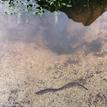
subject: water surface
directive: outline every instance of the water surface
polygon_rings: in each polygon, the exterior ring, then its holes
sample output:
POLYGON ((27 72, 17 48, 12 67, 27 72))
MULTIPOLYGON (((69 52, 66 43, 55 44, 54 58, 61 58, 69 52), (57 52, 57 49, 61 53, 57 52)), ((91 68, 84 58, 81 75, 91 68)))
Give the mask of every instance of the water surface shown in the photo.
MULTIPOLYGON (((79 14, 75 9, 70 11, 75 12, 71 18, 67 16, 64 12, 51 12, 47 11, 41 16, 37 16, 26 13, 20 14, 20 18, 17 14, 13 15, 0 14, 0 73, 1 71, 0 80, 0 107, 17 107, 15 106, 22 107, 71 107, 73 104, 73 107, 106 107, 107 101, 107 40, 107 14, 106 10, 102 11, 96 6, 97 11, 91 11, 93 13, 92 17, 89 17, 87 22, 88 13, 84 12, 79 14), (56 89, 66 85, 66 84, 74 81, 78 81, 86 87, 87 91, 84 90, 80 87, 75 87, 68 89, 67 88, 63 90, 59 91, 55 93, 48 93, 42 96, 37 95, 34 93, 40 90, 53 88, 56 89)), ((88 12, 90 13, 90 8, 88 12)))

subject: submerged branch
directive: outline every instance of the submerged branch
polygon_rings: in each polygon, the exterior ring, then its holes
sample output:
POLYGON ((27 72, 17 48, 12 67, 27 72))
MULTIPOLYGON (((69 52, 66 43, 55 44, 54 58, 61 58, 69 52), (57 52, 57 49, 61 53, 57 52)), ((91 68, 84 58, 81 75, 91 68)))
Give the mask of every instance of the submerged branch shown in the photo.
POLYGON ((65 85, 59 88, 49 88, 41 90, 36 92, 37 95, 42 95, 48 93, 52 92, 50 93, 52 93, 63 90, 68 89, 72 87, 77 87, 75 86, 81 87, 86 90, 88 90, 86 87, 78 82, 70 82, 65 85))

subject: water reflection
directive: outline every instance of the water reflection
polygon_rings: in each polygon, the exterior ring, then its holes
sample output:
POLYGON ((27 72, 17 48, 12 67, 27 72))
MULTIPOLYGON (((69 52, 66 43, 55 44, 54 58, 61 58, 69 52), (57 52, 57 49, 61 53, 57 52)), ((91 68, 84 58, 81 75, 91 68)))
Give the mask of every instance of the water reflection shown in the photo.
POLYGON ((40 48, 42 47, 47 49, 50 50, 50 51, 60 55, 65 54, 74 54, 77 52, 83 51, 86 53, 92 53, 96 55, 97 53, 101 53, 103 50, 106 51, 106 46, 107 36, 106 38, 107 33, 106 28, 107 30, 107 25, 105 22, 107 21, 106 16, 107 18, 107 14, 106 12, 91 25, 87 27, 83 26, 81 23, 77 23, 67 17, 64 13, 60 12, 59 16, 58 17, 59 20, 56 26, 54 23, 54 13, 47 12, 49 13, 46 13, 42 16, 29 16, 29 17, 26 15, 21 16, 20 24, 19 22, 18 24, 16 19, 17 19, 15 15, 13 16, 4 15, 0 16, 0 22, 1 20, 0 27, 1 31, 0 29, 1 34, 0 37, 2 38, 1 41, 5 41, 7 40, 13 42, 13 44, 16 42, 20 42, 29 44, 34 43, 32 44, 37 45, 40 41, 41 43, 41 47, 39 44, 38 48, 40 48))

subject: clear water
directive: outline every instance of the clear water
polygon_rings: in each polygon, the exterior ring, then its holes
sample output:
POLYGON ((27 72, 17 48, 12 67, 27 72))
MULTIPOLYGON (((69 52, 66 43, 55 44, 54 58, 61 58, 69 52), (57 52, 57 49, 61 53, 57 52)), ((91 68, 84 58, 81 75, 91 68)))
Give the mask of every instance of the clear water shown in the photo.
POLYGON ((107 39, 107 12, 102 13, 101 15, 99 11, 94 12, 91 23, 87 25, 84 20, 86 20, 85 13, 81 14, 72 18, 68 18, 66 14, 62 12, 54 13, 47 11, 41 16, 37 16, 25 13, 24 14, 12 15, 1 14, 0 17, 0 73, 1 71, 0 80, 0 107, 90 107, 88 106, 95 107, 106 107, 107 99, 107 39), (80 87, 71 87, 70 89, 66 89, 53 93, 50 92, 40 96, 39 96, 34 93, 42 89, 51 88, 59 88, 70 82, 74 81, 78 81, 86 87, 87 87, 88 91, 85 90, 80 87))

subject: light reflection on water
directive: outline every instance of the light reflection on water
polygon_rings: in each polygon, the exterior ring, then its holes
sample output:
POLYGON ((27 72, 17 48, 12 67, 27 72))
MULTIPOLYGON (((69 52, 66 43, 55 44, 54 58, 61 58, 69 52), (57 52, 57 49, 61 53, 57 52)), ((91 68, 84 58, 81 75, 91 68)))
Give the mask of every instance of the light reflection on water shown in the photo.
POLYGON ((0 37, 5 39, 6 40, 17 42, 33 43, 36 44, 41 37, 41 39, 42 41, 45 47, 46 47, 51 51, 57 54, 71 54, 76 52, 80 50, 84 50, 87 53, 95 53, 93 54, 103 51, 101 50, 105 50, 104 45, 106 48, 106 43, 105 43, 107 40, 106 36, 107 34, 106 28, 107 30, 107 21, 106 16, 107 18, 107 14, 106 12, 101 16, 93 23, 89 26, 85 26, 80 23, 77 23, 70 19, 63 13, 59 13, 58 16, 58 21, 59 22, 55 23, 55 18, 54 13, 48 13, 50 12, 46 13, 42 16, 34 16, 23 14, 25 15, 21 15, 20 22, 21 23, 18 22, 17 17, 15 14, 14 16, 2 15, 0 17, 0 33, 1 31, 0 37))

